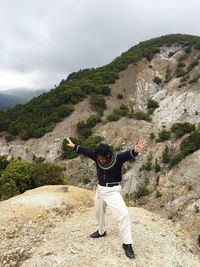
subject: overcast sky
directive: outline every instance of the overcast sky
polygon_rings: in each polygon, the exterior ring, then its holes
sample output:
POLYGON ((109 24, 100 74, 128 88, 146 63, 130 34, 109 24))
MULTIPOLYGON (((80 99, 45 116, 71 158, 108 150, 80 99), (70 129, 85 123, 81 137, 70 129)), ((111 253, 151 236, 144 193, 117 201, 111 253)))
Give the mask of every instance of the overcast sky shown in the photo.
POLYGON ((66 79, 69 73, 81 69, 101 66, 108 63, 131 47, 142 41, 163 35, 173 33, 180 33, 196 35, 200 36, 200 0, 106 0, 0 0, 0 90, 12 88, 24 88, 41 89, 54 88, 54 85, 59 83, 62 79, 66 79))

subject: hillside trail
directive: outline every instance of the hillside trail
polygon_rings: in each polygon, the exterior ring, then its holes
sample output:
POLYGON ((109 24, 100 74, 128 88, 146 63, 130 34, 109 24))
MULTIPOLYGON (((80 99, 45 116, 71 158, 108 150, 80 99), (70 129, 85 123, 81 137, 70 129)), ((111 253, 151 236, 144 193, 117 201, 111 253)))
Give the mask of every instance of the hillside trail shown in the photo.
POLYGON ((77 188, 70 186, 67 192, 55 192, 60 186, 46 186, 29 191, 24 194, 0 203, 0 214, 2 218, 0 230, 6 232, 1 240, 0 245, 0 253, 1 261, 0 266, 45 267, 49 266, 54 267, 96 266, 100 267, 107 266, 111 266, 160 267, 200 267, 200 261, 198 248, 188 234, 176 227, 170 220, 166 220, 141 208, 132 207, 128 207, 131 220, 133 241, 133 248, 136 255, 136 259, 131 259, 127 258, 122 247, 122 242, 119 233, 117 223, 108 209, 106 212, 107 234, 104 238, 92 239, 89 237, 91 233, 97 230, 97 225, 94 213, 93 200, 94 192, 84 189, 77 188), (12 217, 15 209, 15 217, 12 217), (9 227, 13 226, 13 232, 9 227))

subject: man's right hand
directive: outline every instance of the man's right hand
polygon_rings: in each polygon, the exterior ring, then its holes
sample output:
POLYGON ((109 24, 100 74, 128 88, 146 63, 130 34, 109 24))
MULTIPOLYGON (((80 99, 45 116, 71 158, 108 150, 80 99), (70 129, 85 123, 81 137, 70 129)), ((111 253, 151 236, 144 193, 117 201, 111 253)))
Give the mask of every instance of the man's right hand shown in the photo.
POLYGON ((67 145, 72 148, 74 148, 75 144, 73 144, 71 140, 68 138, 67 137, 68 144, 67 145))

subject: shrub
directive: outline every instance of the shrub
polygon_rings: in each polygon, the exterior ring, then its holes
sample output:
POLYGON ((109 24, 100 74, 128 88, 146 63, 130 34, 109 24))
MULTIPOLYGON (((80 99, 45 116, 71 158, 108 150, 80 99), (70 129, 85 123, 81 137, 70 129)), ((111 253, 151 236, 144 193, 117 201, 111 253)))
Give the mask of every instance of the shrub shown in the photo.
POLYGON ((90 103, 91 103, 95 110, 99 110, 97 109, 102 108, 104 111, 106 108, 106 103, 104 97, 101 95, 92 94, 91 97, 90 103))
POLYGON ((157 141, 155 142, 161 142, 169 139, 170 137, 170 131, 164 130, 162 130, 159 134, 158 132, 159 138, 155 140, 157 141))
POLYGON ((148 109, 153 108, 155 109, 159 107, 159 103, 156 101, 152 99, 149 99, 147 103, 147 107, 148 109))
POLYGON ((183 123, 173 123, 170 130, 172 130, 170 131, 176 134, 176 137, 180 137, 187 133, 189 133, 195 130, 195 128, 196 128, 194 124, 191 124, 187 122, 183 123))
POLYGON ((123 99, 123 95, 119 93, 117 96, 118 99, 123 99))
POLYGON ((199 213, 200 211, 200 210, 199 206, 195 204, 194 206, 196 214, 197 213, 199 213))
POLYGON ((199 233, 197 240, 197 241, 200 246, 200 235, 199 233))
POLYGON ((180 82, 184 82, 190 78, 190 75, 186 75, 180 79, 180 82))
POLYGON ((192 51, 191 47, 186 47, 185 50, 186 53, 190 53, 192 51))
POLYGON ((140 197, 149 195, 149 193, 150 193, 148 189, 145 185, 140 185, 142 186, 139 186, 137 191, 136 194, 136 198, 139 199, 140 197))
POLYGON ((83 178, 83 183, 86 184, 88 184, 90 182, 90 178, 86 177, 83 178))
POLYGON ((171 52, 168 54, 168 58, 172 57, 176 52, 171 52))
POLYGON ((160 192, 160 191, 157 190, 156 193, 156 198, 160 198, 162 195, 160 192))
POLYGON ((15 182, 11 179, 8 180, 8 181, 3 184, 0 188, 0 196, 2 200, 4 200, 8 199, 12 197, 20 194, 20 192, 15 182))
POLYGON ((88 118, 86 122, 87 127, 93 128, 97 123, 101 121, 101 117, 98 113, 97 115, 93 115, 89 117, 88 118))
POLYGON ((189 137, 184 138, 182 142, 181 141, 180 149, 181 153, 185 156, 186 156, 191 153, 192 153, 200 148, 200 132, 196 131, 195 131, 188 136, 189 137))
POLYGON ((4 191, 6 186, 10 191, 8 198, 11 197, 11 192, 17 192, 22 193, 29 189, 33 188, 32 185, 31 172, 32 168, 36 165, 33 163, 27 162, 19 160, 13 160, 8 164, 6 168, 2 173, 0 179, 0 186, 1 193, 0 191, 1 196, 5 196, 3 198, 5 199, 7 195, 6 191, 4 191))
POLYGON ((148 116, 150 115, 143 112, 136 112, 134 113, 133 114, 133 118, 137 119, 138 120, 144 120, 150 122, 152 120, 150 116, 148 116))
POLYGON ((169 150, 168 146, 166 144, 166 146, 162 154, 162 160, 164 163, 168 163, 170 161, 169 150))
POLYGON ((152 168, 152 163, 149 159, 145 164, 142 165, 141 170, 145 170, 150 171, 152 168))
POLYGON ((179 163, 183 158, 184 157, 182 153, 179 153, 177 154, 172 157, 171 157, 170 161, 170 165, 171 167, 179 163))
POLYGON ((85 137, 83 138, 87 138, 92 135, 92 129, 97 123, 101 121, 101 117, 98 113, 97 115, 93 115, 87 118, 86 122, 82 121, 79 121, 76 126, 77 127, 77 131, 79 135, 85 137))
POLYGON ((166 74, 165 77, 164 83, 168 83, 172 78, 170 74, 166 74))
POLYGON ((45 162, 37 165, 33 167, 31 171, 32 183, 33 188, 35 187, 39 187, 45 185, 51 185, 62 184, 63 182, 63 178, 62 171, 63 169, 59 166, 58 165, 45 162))
POLYGON ((110 121, 115 121, 119 120, 121 116, 126 116, 128 113, 129 112, 128 107, 123 104, 121 104, 118 110, 116 107, 112 112, 112 113, 107 116, 107 119, 110 121))
POLYGON ((9 162, 6 157, 7 156, 2 155, 4 156, 0 156, 0 174, 1 176, 1 172, 5 169, 6 169, 6 168, 9 163, 9 162))
POLYGON ((176 77, 178 78, 185 75, 186 73, 183 69, 179 68, 176 70, 176 77))
POLYGON ((182 62, 179 62, 178 64, 178 68, 181 68, 186 66, 186 64, 182 62))
POLYGON ((191 62, 187 69, 187 72, 190 72, 193 68, 199 64, 199 61, 197 60, 195 60, 191 62))
POLYGON ((157 158, 154 166, 154 171, 155 169, 156 173, 160 171, 161 169, 159 164, 158 163, 157 158))
POLYGON ((155 137, 155 134, 154 133, 150 133, 150 138, 152 141, 155 137))
POLYGON ((198 82, 198 81, 200 77, 200 75, 195 76, 192 80, 191 78, 189 81, 189 84, 198 82))
POLYGON ((182 54, 184 55, 179 56, 178 60, 177 58, 178 62, 182 61, 187 58, 187 54, 182 54))
POLYGON ((109 121, 116 121, 120 119, 120 115, 116 113, 112 113, 108 115, 107 118, 109 121))
POLYGON ((158 85, 163 82, 162 81, 158 76, 157 76, 156 76, 153 81, 158 85))
POLYGON ((188 185, 187 187, 188 191, 191 191, 192 189, 192 185, 188 185))

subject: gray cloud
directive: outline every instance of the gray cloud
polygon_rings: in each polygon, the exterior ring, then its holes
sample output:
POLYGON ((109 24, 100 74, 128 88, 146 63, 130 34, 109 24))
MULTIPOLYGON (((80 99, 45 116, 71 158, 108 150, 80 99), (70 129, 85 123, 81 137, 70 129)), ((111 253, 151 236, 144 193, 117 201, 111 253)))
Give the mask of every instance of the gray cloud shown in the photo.
POLYGON ((37 0, 30 1, 24 0, 14 1, 16 0, 0 0, 1 5, 0 14, 0 78, 0 90, 10 88, 9 81, 12 78, 12 87, 17 76, 19 78, 15 85, 20 87, 20 80, 26 79, 26 87, 43 88, 51 88, 70 73, 83 68, 97 67, 108 63, 137 43, 151 38, 166 34, 175 33, 182 33, 200 35, 199 30, 199 14, 200 2, 197 0, 175 0, 177 1, 143 0, 138 1, 130 0, 46 0, 41 1, 37 0))

